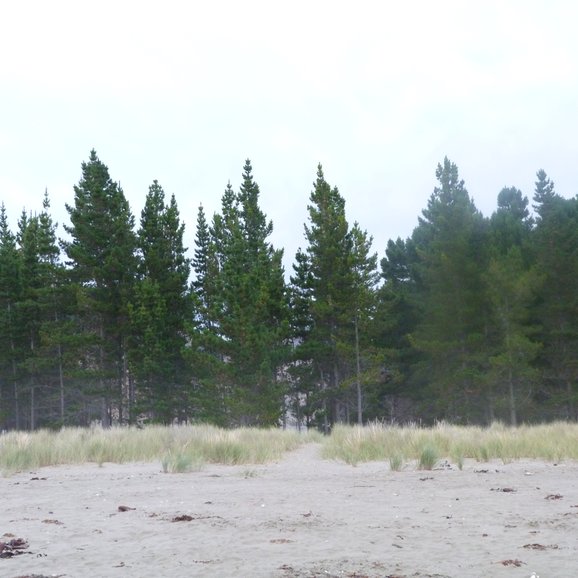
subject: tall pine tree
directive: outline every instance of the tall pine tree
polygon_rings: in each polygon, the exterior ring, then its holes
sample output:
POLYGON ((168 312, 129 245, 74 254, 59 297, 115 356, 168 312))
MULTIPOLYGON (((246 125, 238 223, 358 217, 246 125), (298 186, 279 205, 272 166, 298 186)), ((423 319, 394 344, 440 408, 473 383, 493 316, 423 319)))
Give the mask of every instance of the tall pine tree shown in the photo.
POLYGON ((68 257, 72 278, 79 288, 79 309, 83 314, 83 327, 93 338, 94 346, 85 350, 81 363, 93 376, 93 382, 97 388, 94 394, 101 399, 101 418, 104 424, 111 424, 113 419, 123 422, 128 419, 129 383, 127 348, 127 338, 129 333, 128 308, 134 286, 136 270, 136 239, 134 231, 134 218, 120 185, 111 179, 107 168, 92 149, 88 162, 82 162, 82 176, 78 185, 74 187, 74 205, 66 205, 72 225, 64 227, 70 238, 62 243, 68 257))
POLYGON ((488 239, 486 222, 476 208, 459 176, 457 166, 445 158, 443 164, 439 164, 436 173, 439 185, 435 187, 412 238, 419 255, 419 265, 416 272, 419 283, 419 298, 423 304, 420 323, 414 334, 414 344, 425 356, 421 379, 429 383, 438 402, 433 416, 463 420, 480 418, 480 409, 485 404, 482 380, 486 368, 487 356, 485 340, 487 303, 485 295, 483 274, 487 257, 486 252, 488 239))
POLYGON ((540 294, 541 302, 538 311, 538 317, 541 327, 541 340, 544 346, 540 357, 543 380, 542 398, 550 401, 550 406, 556 411, 555 416, 578 420, 578 365, 575 361, 578 357, 578 260, 575 255, 578 244, 578 198, 565 199, 555 193, 553 184, 543 170, 538 171, 534 200, 534 207, 538 216, 537 225, 533 233, 533 245, 536 249, 537 269, 544 280, 540 294))
POLYGON ((209 231, 211 239, 208 244, 202 218, 198 220, 196 257, 194 265, 197 289, 206 288, 205 303, 197 296, 198 309, 197 318, 206 317, 203 323, 206 334, 200 347, 204 358, 211 357, 217 381, 205 378, 204 384, 211 380, 219 404, 214 404, 212 410, 218 413, 215 418, 227 424, 256 425, 270 425, 278 423, 282 415, 285 388, 280 381, 280 370, 287 358, 289 329, 288 320, 288 306, 282 262, 282 250, 275 250, 268 239, 272 231, 272 225, 259 206, 260 190, 252 175, 252 164, 247 160, 244 167, 243 180, 239 193, 235 193, 229 183, 223 195, 221 213, 215 215, 209 231))
POLYGON ((190 263, 185 254, 186 249, 183 244, 184 226, 180 221, 179 212, 174 195, 166 204, 164 190, 155 180, 150 187, 141 215, 140 226, 137 237, 140 254, 139 278, 129 310, 131 325, 131 345, 130 350, 131 372, 136 382, 136 389, 132 395, 136 403, 135 411, 148 413, 155 419, 164 423, 170 423, 176 419, 183 420, 190 416, 189 377, 184 357, 186 343, 187 325, 192 314, 188 283, 190 263))

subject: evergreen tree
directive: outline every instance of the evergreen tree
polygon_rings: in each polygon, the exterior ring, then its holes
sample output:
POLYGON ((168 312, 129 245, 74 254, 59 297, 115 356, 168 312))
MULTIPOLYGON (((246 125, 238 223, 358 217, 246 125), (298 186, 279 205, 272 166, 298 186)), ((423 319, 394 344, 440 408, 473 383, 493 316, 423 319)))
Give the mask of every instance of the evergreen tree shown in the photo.
POLYGON ((282 413, 284 390, 279 381, 279 371, 287 357, 288 319, 288 306, 282 264, 282 251, 274 249, 268 240, 273 227, 259 207, 260 189, 253 179, 251 163, 247 161, 244 167, 243 182, 239 193, 235 194, 229 182, 223 196, 221 213, 214 216, 210 230, 211 242, 204 250, 205 234, 202 223, 197 232, 197 248, 195 269, 197 274, 197 287, 204 286, 210 290, 206 312, 210 321, 209 333, 205 339, 209 346, 204 348, 204 353, 213 357, 219 377, 218 392, 214 397, 221 400, 221 420, 228 424, 267 425, 278 423, 282 413))
MULTIPOLYGON (((487 377, 491 383, 491 399, 502 392, 506 396, 510 425, 517 426, 521 399, 530 399, 537 376, 534 363, 541 345, 532 338, 536 331, 531 322, 531 310, 541 280, 534 269, 525 264, 520 245, 513 245, 506 254, 499 253, 490 260, 487 275, 487 284, 492 315, 494 352, 490 359, 490 370, 487 377)), ((492 419, 494 417, 492 404, 492 419)))
POLYGON ((331 188, 324 178, 322 167, 318 165, 317 177, 310 197, 309 214, 309 224, 305 226, 305 234, 308 244, 305 254, 307 259, 302 257, 297 269, 294 284, 306 279, 307 284, 300 288, 296 286, 293 291, 294 295, 301 293, 308 296, 312 324, 309 333, 299 344, 297 350, 298 357, 304 358, 307 352, 318 385, 318 397, 320 405, 316 414, 320 426, 327 431, 333 422, 346 420, 349 408, 343 388, 345 375, 351 375, 350 356, 346 353, 352 350, 355 313, 353 279, 351 268, 353 264, 353 241, 345 215, 345 201, 336 187, 331 188))
POLYGON ((201 204, 198 209, 194 256, 192 260, 192 267, 195 277, 192 283, 193 298, 195 303, 196 321, 196 327, 200 330, 211 330, 214 323, 213 305, 216 289, 215 285, 218 268, 215 257, 215 250, 203 207, 201 204))
POLYGON ((547 215, 549 210, 553 205, 557 197, 555 191, 554 182, 549 179, 546 173, 542 168, 537 173, 537 181, 535 182, 534 207, 539 219, 544 219, 547 215))
POLYGON ((361 349, 362 340, 367 342, 367 326, 372 319, 375 311, 376 295, 375 291, 380 276, 377 270, 377 253, 370 254, 372 239, 355 222, 349 234, 351 242, 350 272, 352 283, 352 298, 354 338, 357 420, 359 425, 363 424, 362 360, 361 349))
POLYGON ((504 187, 498 195, 497 202, 498 207, 492 216, 490 222, 492 237, 492 246, 501 254, 507 253, 512 246, 521 247, 525 253, 529 250, 530 234, 534 223, 528 208, 529 201, 520 190, 514 187, 504 187))
MULTIPOLYGON (((226 380, 224 376, 223 342, 218 323, 219 313, 219 289, 220 285, 219 266, 216 253, 216 243, 206 218, 204 209, 202 205, 198 208, 194 255, 192 261, 194 277, 191 286, 193 314, 189 330, 190 347, 187 351, 189 365, 192 369, 196 407, 199 418, 211 421, 220 425, 226 425, 222 385, 226 380)), ((219 215, 215 215, 215 220, 219 221, 219 215)))
MULTIPOLYGON (((528 209, 528 199, 515 187, 501 189, 497 201, 498 208, 490 218, 491 244, 491 256, 485 278, 489 301, 490 316, 488 330, 488 337, 491 343, 490 366, 487 376, 487 384, 490 420, 496 419, 495 411, 506 405, 509 422, 514 425, 518 422, 521 409, 528 418, 529 405, 520 400, 529 400, 536 377, 534 364, 540 345, 535 339, 535 330, 532 315, 540 280, 534 268, 530 240, 533 222, 528 209)), ((498 419, 504 419, 501 412, 498 419)))
POLYGON ((41 317, 39 296, 43 286, 39 257, 38 240, 39 225, 37 216, 28 215, 24 211, 18 223, 19 229, 17 237, 19 248, 19 260, 21 287, 21 294, 16 305, 18 314, 21 337, 20 349, 21 353, 20 366, 21 382, 21 401, 26 400, 28 410, 25 415, 28 429, 36 429, 36 398, 39 380, 37 364, 37 351, 40 345, 40 329, 41 317))
POLYGON ((317 374, 311 360, 314 356, 314 348, 309 337, 313 329, 314 321, 312 316, 313 288, 313 282, 308 255, 299 248, 295 256, 294 273, 290 278, 290 302, 291 314, 290 319, 293 342, 293 350, 292 363, 289 370, 291 376, 289 400, 289 410, 295 417, 299 428, 303 424, 307 427, 311 426, 316 407, 318 402, 316 394, 317 374))
POLYGON ((413 345, 411 337, 414 334, 423 309, 421 299, 417 297, 419 279, 417 275, 418 256, 412 239, 403 240, 399 238, 395 241, 389 239, 385 252, 385 256, 381 261, 381 275, 383 282, 377 293, 375 321, 372 325, 373 339, 376 344, 383 352, 382 371, 381 376, 371 401, 372 418, 381 418, 386 416, 392 421, 403 421, 407 419, 415 419, 415 415, 406 416, 402 411, 402 407, 411 405, 408 400, 420 397, 418 387, 412 387, 412 374, 419 361, 419 352, 413 345))
POLYGON ((484 396, 481 379, 486 369, 487 354, 485 339, 487 320, 485 312, 487 308, 483 279, 488 239, 486 223, 470 198, 463 181, 459 179, 457 166, 445 158, 443 165, 438 165, 436 176, 439 182, 428 202, 413 236, 419 256, 418 276, 420 280, 419 297, 423 303, 423 311, 414 339, 414 345, 427 356, 421 366, 422 380, 429 382, 440 406, 434 410, 434 416, 458 419, 479 419, 479 408, 484 396))
POLYGON ((21 429, 20 414, 19 385, 18 365, 20 358, 18 349, 19 333, 19 320, 17 316, 16 305, 20 297, 19 260, 15 236, 10 229, 4 203, 0 207, 0 377, 0 429, 21 429))
POLYGON ((187 324, 192 313, 188 284, 190 262, 185 256, 186 249, 183 244, 184 226, 180 221, 179 212, 174 195, 166 205, 163 189, 155 179, 149 190, 141 216, 138 242, 141 258, 139 265, 139 280, 135 288, 134 298, 129 308, 132 330, 130 354, 131 370, 139 388, 137 410, 151 412, 154 418, 169 424, 176 418, 185 419, 190 413, 189 403, 188 376, 183 356, 186 343, 187 324))
POLYGON ((17 308, 22 339, 20 369, 23 390, 29 410, 22 416, 30 429, 34 429, 39 425, 46 425, 54 422, 54 417, 63 424, 64 414, 63 368, 61 366, 61 348, 47 347, 48 343, 54 343, 55 321, 61 312, 62 304, 59 298, 62 275, 56 236, 56 228, 48 212, 50 205, 47 191, 45 191, 42 212, 38 215, 22 213, 17 237, 19 248, 19 272, 22 288, 17 308))
POLYGON ((42 288, 39 293, 39 304, 41 312, 40 337, 37 365, 42 374, 43 380, 50 388, 46 395, 50 407, 44 418, 47 423, 65 424, 68 419, 66 409, 66 399, 69 394, 65 383, 69 378, 70 371, 75 362, 77 355, 74 345, 76 341, 73 305, 74 301, 63 265, 60 260, 60 252, 56 233, 57 227, 49 212, 50 206, 48 191, 45 191, 42 211, 38 217, 38 264, 40 271, 42 288))
POLYGON ((79 310, 83 316, 83 329, 93 336, 94 347, 85 351, 81 364, 92 373, 102 401, 102 422, 109 425, 114 417, 123 423, 128 418, 129 380, 127 363, 128 307, 134 285, 136 266, 136 240, 134 230, 134 219, 121 187, 110 178, 108 170, 92 149, 88 162, 82 162, 82 177, 75 189, 74 205, 65 205, 70 217, 71 225, 64 227, 71 239, 61 242, 68 257, 73 281, 78 284, 79 310))
POLYGON ((541 392, 541 399, 550 401, 550 406, 557 411, 556 416, 577 419, 578 385, 578 367, 575 361, 578 356, 578 261, 575 256, 578 243, 578 198, 565 199, 556 194, 552 184, 543 171, 539 171, 534 199, 536 211, 539 217, 537 225, 533 233, 533 245, 536 251, 537 268, 544 281, 540 294, 541 301, 537 313, 541 328, 540 340, 544 345, 540 359, 544 386, 541 392))

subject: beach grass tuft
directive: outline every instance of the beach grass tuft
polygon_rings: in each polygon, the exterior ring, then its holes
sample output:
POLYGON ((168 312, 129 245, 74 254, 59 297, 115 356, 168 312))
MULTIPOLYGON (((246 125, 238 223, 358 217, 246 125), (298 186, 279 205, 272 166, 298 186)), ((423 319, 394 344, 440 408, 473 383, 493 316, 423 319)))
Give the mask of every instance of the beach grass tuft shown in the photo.
POLYGON ((440 456, 437 448, 432 444, 428 444, 423 447, 420 454, 418 464, 419 469, 426 470, 432 470, 438 462, 440 456))

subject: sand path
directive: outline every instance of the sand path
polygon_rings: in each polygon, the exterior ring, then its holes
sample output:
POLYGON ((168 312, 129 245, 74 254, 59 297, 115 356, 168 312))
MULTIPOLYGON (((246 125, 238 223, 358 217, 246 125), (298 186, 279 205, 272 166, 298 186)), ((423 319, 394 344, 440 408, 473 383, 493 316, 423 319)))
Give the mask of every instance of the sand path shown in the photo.
POLYGON ((209 466, 200 471, 184 474, 163 474, 160 464, 115 464, 51 467, 0 479, 0 542, 22 537, 28 541, 28 553, 0 560, 0 576, 8 578, 31 575, 110 578, 175 576, 308 578, 313 577, 530 577, 534 572, 542 578, 575 578, 578 574, 578 464, 570 462, 557 465, 531 461, 479 463, 467 460, 462 471, 448 466, 429 472, 417 471, 411 463, 401 472, 391 472, 387 463, 368 463, 356 467, 319 458, 319 447, 312 443, 271 464, 254 466, 209 466))

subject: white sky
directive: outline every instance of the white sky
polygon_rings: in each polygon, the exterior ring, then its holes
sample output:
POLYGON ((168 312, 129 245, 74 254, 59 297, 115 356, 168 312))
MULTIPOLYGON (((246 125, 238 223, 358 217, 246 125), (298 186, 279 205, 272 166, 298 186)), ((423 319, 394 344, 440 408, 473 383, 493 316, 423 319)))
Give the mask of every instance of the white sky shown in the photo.
POLYGON ((68 222, 64 204, 73 202, 73 187, 80 179, 82 163, 94 147, 115 181, 120 181, 138 222, 148 186, 157 178, 168 195, 175 193, 192 250, 198 205, 202 202, 209 216, 217 209, 228 179, 238 189, 245 159, 250 157, 261 192, 261 206, 274 223, 273 244, 285 248, 288 271, 298 246, 305 246, 303 226, 318 161, 323 164, 326 179, 344 195, 349 222, 356 220, 374 237, 374 248, 382 258, 388 238, 409 237, 436 183, 435 168, 446 154, 456 165, 479 209, 490 216, 502 186, 517 186, 531 199, 537 170, 544 167, 560 194, 573 197, 578 191, 578 2, 559 0, 412 1, 238 0, 224 1, 23 0, 0 2, 0 195, 14 224, 23 208, 39 211, 46 186, 52 199, 52 214, 60 223, 68 222))

